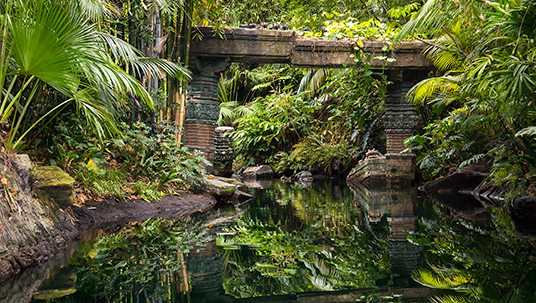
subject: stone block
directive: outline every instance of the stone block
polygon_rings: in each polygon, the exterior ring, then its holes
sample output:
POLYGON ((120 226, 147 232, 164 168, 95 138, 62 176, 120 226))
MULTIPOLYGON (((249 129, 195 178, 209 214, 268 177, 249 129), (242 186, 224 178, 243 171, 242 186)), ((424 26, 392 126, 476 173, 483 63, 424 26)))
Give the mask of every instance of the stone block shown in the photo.
POLYGON ((386 176, 389 184, 394 185, 409 185, 414 181, 415 177, 415 155, 411 154, 387 154, 386 158, 389 164, 389 169, 386 176))
POLYGON ((248 167, 242 174, 242 178, 247 179, 268 179, 273 177, 274 173, 271 167, 267 165, 259 165, 261 166, 252 167, 248 167))
POLYGON ((384 157, 378 157, 364 160, 359 163, 356 167, 354 167, 347 177, 347 182, 353 184, 357 184, 361 183, 369 187, 384 186, 387 182, 386 176, 389 169, 389 165, 388 160, 384 157))
POLYGON ((72 205, 75 201, 75 197, 74 186, 75 180, 60 168, 56 166, 41 166, 30 171, 30 184, 34 192, 43 193, 49 198, 50 198, 61 207, 66 207, 72 205))

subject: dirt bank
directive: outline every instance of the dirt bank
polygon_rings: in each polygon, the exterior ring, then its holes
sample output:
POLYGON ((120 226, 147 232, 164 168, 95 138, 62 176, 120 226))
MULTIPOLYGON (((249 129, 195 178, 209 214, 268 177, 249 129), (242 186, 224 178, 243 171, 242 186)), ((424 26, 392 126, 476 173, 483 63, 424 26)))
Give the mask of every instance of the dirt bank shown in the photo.
POLYGON ((131 221, 137 221, 157 216, 170 218, 184 216, 199 211, 203 211, 216 205, 216 199, 207 194, 201 194, 183 193, 164 197, 161 201, 153 203, 142 201, 118 201, 90 202, 82 206, 72 206, 62 209, 56 204, 45 199, 38 200, 33 197, 25 180, 21 179, 15 170, 7 154, 0 152, 0 283, 28 268, 39 264, 48 260, 59 251, 64 249, 68 243, 80 237, 87 229, 121 224, 131 221))
POLYGON ((74 215, 77 219, 78 226, 83 229, 99 227, 105 227, 111 225, 122 225, 125 223, 135 221, 142 221, 152 217, 176 218, 188 215, 198 211, 203 211, 216 205, 217 201, 211 195, 203 194, 182 193, 179 195, 172 195, 166 196, 160 201, 151 203, 141 200, 137 200, 125 202, 115 200, 111 200, 100 202, 88 202, 82 207, 71 206, 74 215))

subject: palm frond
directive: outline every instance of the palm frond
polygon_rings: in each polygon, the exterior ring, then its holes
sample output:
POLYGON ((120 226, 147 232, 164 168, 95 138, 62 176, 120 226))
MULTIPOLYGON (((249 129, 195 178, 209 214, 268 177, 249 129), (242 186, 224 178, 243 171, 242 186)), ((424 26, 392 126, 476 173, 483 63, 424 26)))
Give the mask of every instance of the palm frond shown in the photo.
POLYGON ((417 33, 432 34, 437 33, 443 27, 449 28, 465 15, 460 10, 456 2, 447 0, 428 0, 421 8, 414 18, 411 19, 401 30, 393 42, 396 44, 409 37, 417 33))
MULTIPOLYGON (((460 76, 445 76, 441 77, 429 78, 420 82, 409 90, 407 94, 408 99, 415 104, 423 104, 427 101, 431 99, 431 97, 440 93, 446 94, 457 91, 459 88, 459 82, 461 78, 460 76)), ((434 101, 439 105, 446 102, 441 102, 441 99, 435 99, 434 101)), ((442 99, 445 101, 450 99, 442 99)))
POLYGON ((416 271, 412 274, 412 278, 418 283, 428 287, 440 289, 462 289, 466 288, 466 284, 469 282, 469 278, 464 275, 463 273, 455 271, 453 272, 439 271, 435 273, 429 271, 421 268, 416 271))
POLYGON ((102 21, 104 19, 110 19, 116 16, 120 16, 121 13, 119 9, 108 0, 77 0, 78 4, 80 7, 83 14, 93 21, 98 22, 102 21))
POLYGON ((300 84, 298 90, 298 94, 307 92, 307 96, 310 97, 316 94, 316 93, 320 88, 324 82, 329 76, 331 73, 329 69, 322 68, 320 69, 312 69, 307 72, 305 76, 301 79, 300 84))
POLYGON ((468 298, 462 295, 447 295, 445 296, 438 296, 431 298, 431 301, 435 303, 470 303, 477 302, 479 301, 468 298))
POLYGON ((138 50, 123 40, 109 34, 99 31, 98 34, 102 40, 103 46, 110 50, 113 59, 117 61, 120 64, 128 65, 138 77, 147 76, 158 78, 162 78, 166 74, 179 79, 191 79, 191 73, 185 68, 175 63, 161 59, 143 57, 143 53, 138 50))

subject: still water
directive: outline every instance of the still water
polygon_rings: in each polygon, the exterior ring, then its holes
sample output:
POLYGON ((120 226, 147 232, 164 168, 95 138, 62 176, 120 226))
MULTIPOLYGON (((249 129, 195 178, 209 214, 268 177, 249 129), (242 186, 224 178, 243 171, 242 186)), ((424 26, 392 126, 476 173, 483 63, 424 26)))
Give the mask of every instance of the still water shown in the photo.
POLYGON ((499 209, 487 210, 477 200, 460 197, 425 197, 415 189, 383 189, 350 188, 342 181, 328 180, 302 184, 271 181, 255 184, 254 200, 236 207, 228 205, 209 213, 202 213, 178 220, 153 219, 106 231, 94 231, 74 248, 50 263, 27 273, 0 289, 0 302, 429 302, 436 299, 445 302, 536 302, 536 261, 531 243, 517 234, 507 212, 499 209))

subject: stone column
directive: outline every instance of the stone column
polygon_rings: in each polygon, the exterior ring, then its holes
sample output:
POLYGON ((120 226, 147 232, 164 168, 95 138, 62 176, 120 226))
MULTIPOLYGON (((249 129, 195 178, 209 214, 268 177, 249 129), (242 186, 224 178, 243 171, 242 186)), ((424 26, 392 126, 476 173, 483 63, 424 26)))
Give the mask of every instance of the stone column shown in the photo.
POLYGON ((188 89, 188 94, 186 102, 186 111, 184 144, 190 149, 194 149, 203 152, 206 159, 210 160, 213 158, 215 150, 214 143, 214 133, 219 115, 220 110, 218 93, 219 93, 218 83, 220 78, 220 73, 227 69, 230 64, 230 59, 226 58, 196 58, 196 67, 192 68, 193 76, 188 89))
POLYGON ((215 130, 215 137, 214 141, 215 147, 215 154, 212 161, 213 165, 213 173, 217 176, 230 177, 233 172, 232 166, 233 162, 233 140, 231 136, 225 135, 235 130, 233 127, 217 127, 215 130))
POLYGON ((406 101, 406 95, 410 88, 416 84, 419 78, 424 78, 427 73, 409 72, 405 72, 401 70, 394 70, 387 73, 389 80, 394 82, 387 87, 386 106, 386 111, 384 117, 385 130, 387 141, 387 152, 386 157, 390 166, 387 175, 388 182, 392 184, 407 184, 412 182, 414 178, 415 155, 412 153, 399 153, 405 149, 404 140, 414 134, 418 123, 418 118, 413 104, 406 101))

